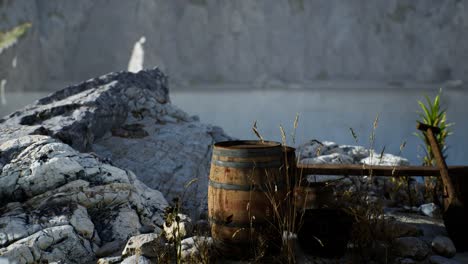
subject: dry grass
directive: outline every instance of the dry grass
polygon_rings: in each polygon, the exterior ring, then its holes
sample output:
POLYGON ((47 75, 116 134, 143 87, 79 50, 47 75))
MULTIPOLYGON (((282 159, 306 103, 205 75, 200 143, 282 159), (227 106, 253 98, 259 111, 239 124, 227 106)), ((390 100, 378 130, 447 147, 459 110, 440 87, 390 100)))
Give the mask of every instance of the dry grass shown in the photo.
MULTIPOLYGON (((272 210, 273 217, 268 232, 256 232, 254 228, 255 217, 249 213, 251 241, 253 257, 247 261, 251 263, 297 263, 296 254, 296 240, 291 238, 298 233, 303 223, 304 212, 303 208, 306 197, 300 197, 294 194, 294 190, 306 180, 301 170, 297 170, 295 165, 297 161, 292 148, 288 148, 286 143, 288 138, 284 128, 280 126, 282 140, 284 165, 280 169, 279 174, 283 176, 285 180, 284 192, 279 182, 272 180, 267 183, 265 192, 272 210), (281 237, 279 241, 274 242, 272 237, 281 237)), ((386 263, 391 260, 390 250, 396 233, 393 226, 389 226, 388 221, 384 213, 382 200, 371 195, 374 182, 372 173, 367 177, 352 177, 353 187, 341 185, 342 189, 336 188, 334 196, 339 198, 339 203, 333 204, 336 208, 345 211, 353 220, 353 226, 351 232, 351 238, 347 255, 351 255, 353 263, 364 263, 376 259, 381 263, 386 263)), ((161 248, 161 253, 157 263, 216 263, 222 260, 211 243, 204 242, 196 243, 197 253, 186 256, 184 260, 180 254, 181 244, 181 239, 171 244, 161 248)), ((393 179, 393 184, 388 190, 393 195, 399 193, 401 189, 405 189, 408 194, 408 203, 413 204, 414 191, 411 187, 411 177, 401 177, 393 179)), ((372 131, 369 137, 370 143, 370 156, 374 155, 376 132, 379 120, 377 115, 372 125, 372 131)), ((255 121, 252 130, 260 141, 264 141, 255 121)), ((298 115, 293 124, 294 131, 290 136, 295 144, 295 133, 298 123, 298 115)), ((266 176, 270 179, 275 179, 273 175, 268 175, 271 171, 266 170, 266 176)), ((350 128, 353 138, 357 141, 357 136, 354 130, 350 128)), ((406 144, 404 142, 400 147, 400 156, 406 144)), ((334 185, 340 186, 341 182, 338 180, 334 185)), ((196 235, 210 236, 209 233, 196 235)), ((385 147, 380 154, 381 158, 384 153, 385 147)))

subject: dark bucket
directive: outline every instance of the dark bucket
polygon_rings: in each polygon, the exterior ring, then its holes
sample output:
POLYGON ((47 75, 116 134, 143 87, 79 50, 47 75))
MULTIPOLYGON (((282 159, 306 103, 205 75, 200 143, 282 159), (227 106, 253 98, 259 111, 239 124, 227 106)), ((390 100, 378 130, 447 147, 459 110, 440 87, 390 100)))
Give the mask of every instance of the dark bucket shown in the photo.
POLYGON ((344 255, 350 238, 353 222, 353 218, 342 210, 338 209, 330 209, 309 209, 304 212, 302 228, 298 231, 298 241, 302 249, 306 252, 312 255, 322 257, 339 257, 344 255))

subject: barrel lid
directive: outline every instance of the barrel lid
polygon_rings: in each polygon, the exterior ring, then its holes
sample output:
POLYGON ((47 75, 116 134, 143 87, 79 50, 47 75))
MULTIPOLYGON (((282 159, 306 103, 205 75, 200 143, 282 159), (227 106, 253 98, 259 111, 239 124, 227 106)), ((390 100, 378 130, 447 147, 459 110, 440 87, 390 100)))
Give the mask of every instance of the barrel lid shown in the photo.
POLYGON ((275 148, 281 146, 281 143, 273 141, 269 141, 249 140, 234 140, 232 141, 224 141, 216 143, 213 145, 217 148, 230 149, 256 149, 275 148))
POLYGON ((214 144, 213 155, 233 157, 256 157, 268 155, 272 155, 280 157, 282 152, 281 144, 279 142, 269 141, 242 140, 237 140, 235 141, 227 141, 219 142, 214 144))

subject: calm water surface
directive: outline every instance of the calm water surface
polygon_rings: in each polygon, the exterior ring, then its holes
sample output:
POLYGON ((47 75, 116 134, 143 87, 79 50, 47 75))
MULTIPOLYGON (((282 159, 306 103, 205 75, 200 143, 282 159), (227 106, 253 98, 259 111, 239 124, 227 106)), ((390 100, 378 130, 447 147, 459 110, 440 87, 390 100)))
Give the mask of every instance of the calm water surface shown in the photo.
MULTIPOLYGON (((172 102, 192 115, 198 115, 203 122, 221 126, 229 135, 244 139, 255 138, 250 127, 256 119, 258 128, 264 138, 281 141, 280 124, 290 135, 296 114, 299 113, 299 126, 296 132, 297 143, 312 139, 335 141, 340 144, 357 144, 370 147, 369 136, 372 130, 372 124, 378 114, 379 118, 375 145, 378 152, 385 146, 386 151, 398 155, 401 142, 407 142, 402 154, 414 164, 418 164, 423 153, 419 139, 414 136, 418 107, 415 101, 423 99, 423 94, 434 95, 436 91, 406 90, 354 90, 352 91, 327 89, 329 90, 253 91, 230 92, 224 91, 210 91, 196 92, 184 91, 170 93, 172 102), (354 130, 357 136, 357 143, 351 134, 350 127, 354 130)), ((454 134, 449 139, 448 164, 468 164, 468 156, 466 150, 468 146, 468 106, 468 92, 461 90, 446 90, 441 102, 448 107, 448 120, 455 123, 454 134)), ((0 114, 4 116, 48 94, 44 92, 26 93, 6 93, 6 104, 0 105, 0 114)), ((289 136, 289 144, 294 145, 289 136)))

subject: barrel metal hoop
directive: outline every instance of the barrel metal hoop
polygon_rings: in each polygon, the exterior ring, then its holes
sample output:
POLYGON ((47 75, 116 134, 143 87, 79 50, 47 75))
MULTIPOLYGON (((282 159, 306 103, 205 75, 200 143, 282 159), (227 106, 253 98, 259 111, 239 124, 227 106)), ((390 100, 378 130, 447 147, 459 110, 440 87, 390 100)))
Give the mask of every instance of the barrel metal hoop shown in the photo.
POLYGON ((253 161, 247 162, 238 162, 228 161, 212 160, 212 164, 222 167, 239 168, 273 168, 277 167, 277 168, 281 167, 282 163, 280 160, 275 160, 267 162, 251 162, 253 161))
POLYGON ((281 156, 282 154, 282 150, 281 148, 259 149, 220 149, 214 148, 213 151, 213 155, 228 157, 233 157, 246 158, 255 157, 276 156, 281 156))
POLYGON ((227 190, 242 191, 261 191, 263 192, 271 190, 273 188, 277 190, 280 190, 284 187, 284 183, 282 182, 274 184, 251 185, 245 185, 231 184, 218 182, 210 180, 209 181, 209 186, 210 186, 214 188, 227 190))

